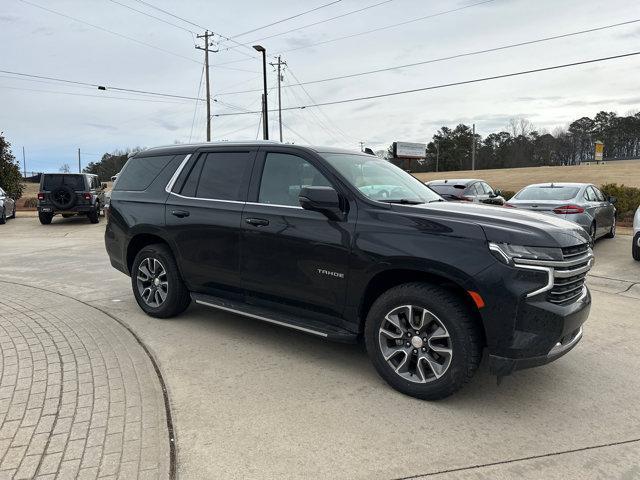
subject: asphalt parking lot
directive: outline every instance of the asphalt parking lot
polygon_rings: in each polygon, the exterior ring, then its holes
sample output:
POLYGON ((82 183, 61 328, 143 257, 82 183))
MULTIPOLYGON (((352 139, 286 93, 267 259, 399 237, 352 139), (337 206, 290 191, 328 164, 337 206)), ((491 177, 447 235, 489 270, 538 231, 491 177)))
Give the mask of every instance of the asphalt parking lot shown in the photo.
MULTIPOLYGON (((172 464, 178 478, 301 478, 370 479, 435 478, 439 479, 530 478, 640 478, 640 354, 640 264, 631 260, 629 235, 597 242, 596 264, 588 280, 594 302, 583 340, 570 354, 545 367, 519 372, 498 384, 483 367, 470 385, 451 398, 431 404, 396 393, 377 376, 363 349, 352 345, 333 344, 289 330, 193 305, 182 316, 165 321, 144 316, 132 297, 128 278, 110 267, 103 245, 104 221, 92 226, 85 218, 55 219, 51 226, 41 226, 35 217, 19 217, 0 228, 0 323, 5 330, 15 323, 16 311, 31 312, 23 322, 65 319, 70 326, 84 319, 88 328, 113 336, 103 342, 88 334, 105 355, 113 351, 121 374, 105 372, 108 386, 119 378, 126 395, 108 398, 108 405, 123 401, 124 422, 154 427, 157 444, 142 435, 126 438, 126 428, 110 432, 122 434, 119 463, 129 463, 130 477, 170 478, 172 464), (136 441, 138 456, 126 460, 124 442, 136 441), (164 413, 164 401, 169 402, 174 443, 164 413), (127 410, 139 404, 141 415, 126 416, 127 410)), ((125 476, 127 469, 103 470, 109 428, 106 424, 99 464, 86 463, 83 452, 71 459, 64 449, 57 463, 72 462, 89 478, 111 474, 125 476)), ((0 455, 24 458, 30 449, 15 444, 15 437, 0 430, 0 455)), ((1 398, 3 429, 15 396, 1 398)), ((2 460, 0 471, 22 468, 9 462, 2 460)), ((40 475, 52 473, 37 466, 40 475)))

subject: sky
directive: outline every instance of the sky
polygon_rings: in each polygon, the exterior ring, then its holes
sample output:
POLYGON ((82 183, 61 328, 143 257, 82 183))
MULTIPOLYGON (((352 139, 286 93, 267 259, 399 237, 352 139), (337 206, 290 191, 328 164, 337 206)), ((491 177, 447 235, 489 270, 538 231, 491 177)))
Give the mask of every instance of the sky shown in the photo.
MULTIPOLYGON (((489 81, 317 108, 313 104, 414 89, 640 51, 640 22, 528 45, 337 80, 300 86, 296 84, 453 56, 640 19, 640 3, 636 0, 390 0, 182 0, 0 0, 0 70, 88 83, 93 87, 0 72, 0 128, 20 161, 24 146, 28 171, 56 171, 66 163, 76 168, 78 147, 83 165, 113 150, 206 140, 202 50, 194 48, 205 28, 214 32, 210 72, 213 115, 212 128, 212 140, 251 140, 262 137, 260 113, 251 113, 261 109, 262 60, 251 45, 264 45, 271 64, 279 54, 287 64, 283 72, 282 107, 309 106, 283 112, 284 141, 360 149, 360 142, 374 149, 386 148, 392 141, 427 142, 440 127, 474 123, 481 136, 506 128, 511 118, 528 118, 538 130, 551 131, 583 116, 594 116, 598 111, 635 112, 640 105, 640 55, 620 59, 489 81), (179 98, 120 91, 113 87, 187 97, 179 98)), ((277 107, 276 69, 267 64, 269 108, 277 107)), ((278 139, 278 113, 269 112, 270 139, 278 139)))

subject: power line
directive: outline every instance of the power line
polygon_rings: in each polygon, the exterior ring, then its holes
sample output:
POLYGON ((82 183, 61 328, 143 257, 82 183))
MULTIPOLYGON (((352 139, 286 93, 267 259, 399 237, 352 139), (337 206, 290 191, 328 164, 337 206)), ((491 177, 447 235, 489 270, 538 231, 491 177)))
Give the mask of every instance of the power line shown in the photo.
POLYGON ((71 16, 51 9, 31 2, 27 0, 18 0, 24 3, 51 13, 89 26, 102 31, 136 43, 171 55, 180 58, 199 64, 197 60, 165 49, 139 40, 92 23, 71 16))
MULTIPOLYGON (((253 54, 253 50, 249 47, 238 42, 230 38, 189 20, 185 18, 179 16, 173 13, 156 6, 144 0, 134 0, 140 3, 154 9, 188 24, 196 27, 201 30, 206 30, 211 31, 220 37, 235 44, 240 47, 248 48, 253 54)), ((249 57, 254 58, 254 55, 250 55, 244 52, 239 52, 249 57)))
MULTIPOLYGON (((191 128, 189 137, 189 141, 190 143, 193 135, 193 131, 195 123, 197 110, 199 102, 197 100, 195 103, 193 116, 191 128)), ((201 74, 200 81, 199 79, 197 98, 201 98, 200 97, 202 86, 203 79, 205 71, 204 72, 205 67, 203 63, 203 68, 201 74)))
POLYGON ((133 11, 154 19, 174 27, 190 33, 195 34, 196 32, 184 27, 168 21, 159 17, 152 15, 147 12, 142 11, 120 2, 117 0, 107 0, 116 4, 133 11))
POLYGON ((479 2, 448 10, 439 12, 432 14, 381 27, 353 34, 351 34, 315 43, 280 51, 279 53, 285 53, 302 49, 312 48, 313 47, 356 37, 401 26, 452 13, 477 6, 487 4, 497 0, 484 0, 479 2))
MULTIPOLYGON (((311 85, 357 77, 418 66, 472 56, 525 46, 565 38, 632 24, 640 22, 640 18, 627 21, 573 32, 562 34, 521 42, 468 52, 416 62, 371 70, 338 76, 290 84, 285 87, 289 88, 295 86, 311 85)), ((261 90, 245 90, 241 91, 237 91, 221 93, 220 95, 229 95, 247 93, 254 93, 261 90)))
POLYGON ((56 81, 58 82, 76 85, 94 87, 100 90, 112 90, 140 94, 149 95, 179 99, 203 101, 203 99, 194 97, 143 90, 115 87, 86 82, 33 74, 4 70, 0 70, 0 73, 4 73, 22 77, 24 77, 56 81))
POLYGON ((287 21, 317 11, 321 9, 341 2, 343 0, 335 0, 328 3, 319 6, 309 10, 291 16, 268 24, 260 27, 255 28, 233 36, 230 38, 235 38, 267 28, 287 21))
POLYGON ((83 94, 75 92, 67 92, 51 90, 22 88, 21 87, 1 86, 0 84, 0 88, 24 91, 57 94, 86 97, 92 97, 99 98, 123 100, 134 101, 139 101, 153 103, 178 104, 181 104, 185 102, 174 101, 158 100, 145 98, 125 97, 118 97, 106 95, 101 95, 83 94))
MULTIPOLYGON (((475 83, 541 72, 570 67, 623 58, 640 55, 640 51, 606 57, 540 68, 474 79, 406 90, 353 98, 299 106, 283 108, 283 110, 288 110, 303 109, 311 107, 318 107, 349 103, 366 100, 370 100, 419 92, 475 83)), ((219 114, 215 116, 222 116, 239 115, 260 112, 241 112, 239 113, 233 113, 219 114)))
MULTIPOLYGON (((396 0, 386 0, 354 10, 326 19, 315 22, 299 27, 282 32, 257 39, 254 40, 243 45, 249 45, 279 36, 280 36, 307 28, 325 23, 354 14, 389 3, 396 0)), ((237 47, 231 47, 232 49, 237 47)))

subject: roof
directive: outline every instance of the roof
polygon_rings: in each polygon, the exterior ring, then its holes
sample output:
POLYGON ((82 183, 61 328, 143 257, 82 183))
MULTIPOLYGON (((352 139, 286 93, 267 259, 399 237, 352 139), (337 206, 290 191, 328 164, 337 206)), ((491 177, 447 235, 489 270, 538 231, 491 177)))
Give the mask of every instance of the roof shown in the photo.
POLYGON ((357 150, 353 150, 322 146, 315 146, 291 144, 286 144, 275 141, 265 140, 254 141, 232 142, 231 141, 168 145, 155 147, 139 152, 136 156, 141 156, 165 154, 173 154, 173 155, 193 152, 201 148, 214 147, 243 147, 274 146, 294 149, 305 149, 314 151, 318 153, 339 153, 358 154, 370 156, 357 150))

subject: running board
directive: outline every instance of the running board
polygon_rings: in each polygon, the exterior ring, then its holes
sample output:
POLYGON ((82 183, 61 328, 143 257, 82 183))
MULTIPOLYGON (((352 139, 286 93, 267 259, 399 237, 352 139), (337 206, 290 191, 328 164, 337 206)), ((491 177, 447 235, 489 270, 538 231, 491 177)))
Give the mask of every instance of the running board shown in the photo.
POLYGON ((315 320, 298 316, 288 315, 265 308, 212 296, 191 292, 191 299, 197 304, 221 310, 273 324, 289 328, 330 340, 345 343, 355 343, 358 337, 355 333, 315 320))

